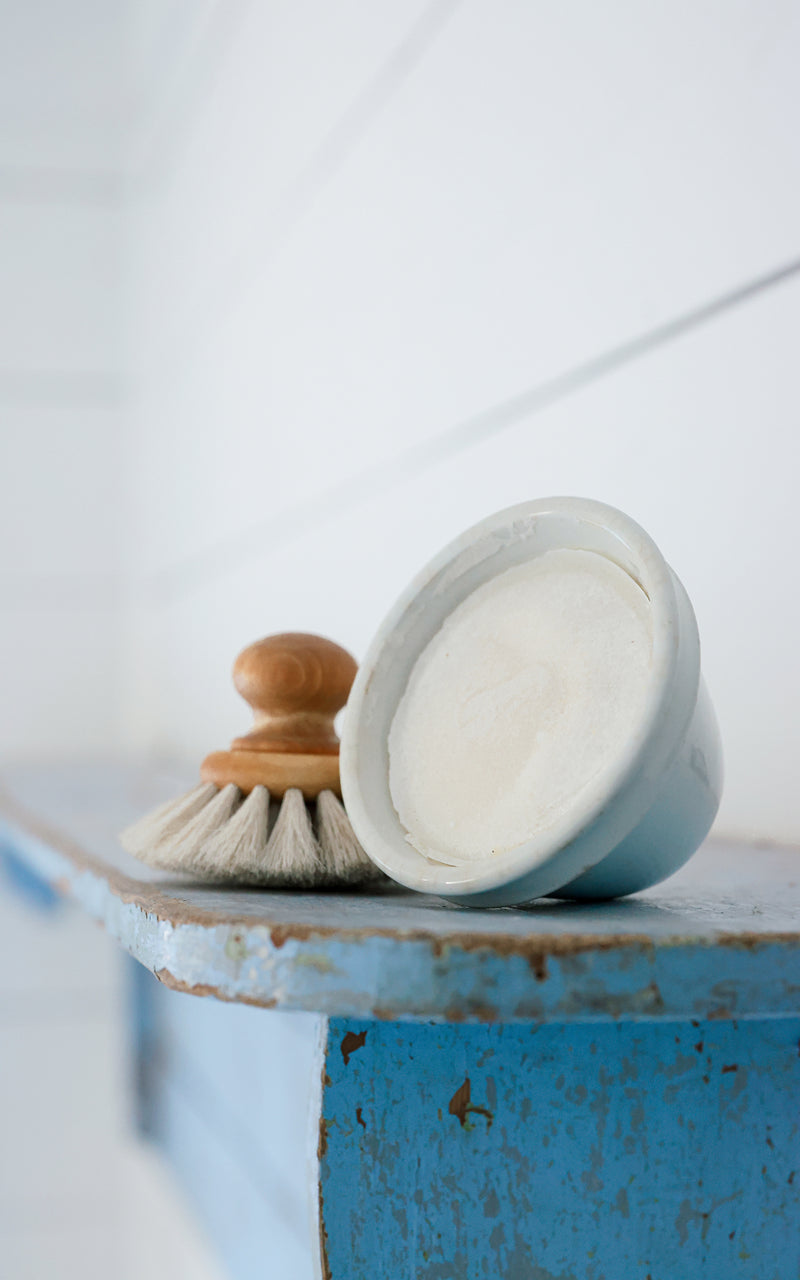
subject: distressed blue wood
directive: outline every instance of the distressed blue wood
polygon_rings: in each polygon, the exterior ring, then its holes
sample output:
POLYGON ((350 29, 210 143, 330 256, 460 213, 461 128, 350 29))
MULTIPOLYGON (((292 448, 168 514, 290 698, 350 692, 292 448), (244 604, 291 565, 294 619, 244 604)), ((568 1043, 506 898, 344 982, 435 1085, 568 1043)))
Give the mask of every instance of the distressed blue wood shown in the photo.
POLYGON ((46 913, 57 910, 61 903, 61 897, 46 880, 39 875, 17 851, 19 841, 0 843, 0 873, 5 883, 28 902, 32 906, 46 913))
POLYGON ((327 1271, 330 1280, 373 1280, 377 1276, 406 1276, 421 1280, 695 1280, 789 1280, 800 1272, 800 1019, 742 1022, 618 1024, 530 1027, 452 1027, 331 1021, 323 1096, 320 1188, 327 1271))
POLYGON ((414 1280, 685 1280, 786 1280, 800 1273, 798 1086, 800 1061, 800 857, 796 851, 708 844, 673 880, 622 903, 595 905, 537 903, 532 909, 469 912, 400 891, 338 895, 220 891, 147 870, 121 852, 115 834, 131 817, 182 786, 145 771, 112 766, 4 771, 0 839, 14 869, 78 899, 144 966, 133 981, 139 1121, 170 1161, 220 1250, 232 1280, 260 1280, 277 1273, 310 1280, 314 1257, 324 1280, 404 1276, 414 1280), (329 1014, 325 1053, 297 1040, 297 1017, 246 1006, 329 1014), (300 1116, 312 1118, 313 1154, 300 1159, 300 1116), (301 1211, 307 1170, 309 1219, 306 1232, 301 1211))
POLYGON ((331 1020, 323 1066, 310 1054, 308 1028, 298 1024, 306 1051, 285 1061, 294 1019, 168 992, 140 968, 138 984, 148 1009, 143 1020, 149 1129, 182 1182, 234 1280, 260 1280, 275 1273, 310 1279, 318 1246, 310 1211, 305 1242, 302 1225, 304 1185, 297 1159, 300 1133, 286 1130, 286 1113, 319 1115, 321 1274, 335 1280, 402 1274, 425 1280, 466 1280, 486 1276, 525 1280, 637 1280, 697 1276, 788 1280, 800 1263, 800 1133, 800 1018, 700 1023, 630 1022, 531 1027, 469 1027, 331 1020))
POLYGON ((671 881, 623 902, 599 904, 537 903, 533 908, 470 912, 389 887, 383 893, 309 894, 219 890, 149 870, 122 853, 115 834, 129 818, 180 786, 128 767, 5 771, 6 798, 0 802, 0 834, 33 872, 77 898, 129 951, 167 985, 231 1000, 340 1016, 461 1022, 791 1016, 800 1010, 800 856, 797 852, 710 844, 671 881))
POLYGON ((135 1009, 134 1036, 139 1124, 143 1133, 157 1145, 196 1210, 197 1216, 232 1280, 264 1280, 271 1276, 313 1280, 318 1246, 316 1219, 316 1182, 308 1162, 309 1138, 315 1146, 321 1081, 320 1020, 309 1014, 264 1014, 263 1010, 207 999, 201 1000, 168 990, 140 965, 131 963, 131 985, 135 1009))

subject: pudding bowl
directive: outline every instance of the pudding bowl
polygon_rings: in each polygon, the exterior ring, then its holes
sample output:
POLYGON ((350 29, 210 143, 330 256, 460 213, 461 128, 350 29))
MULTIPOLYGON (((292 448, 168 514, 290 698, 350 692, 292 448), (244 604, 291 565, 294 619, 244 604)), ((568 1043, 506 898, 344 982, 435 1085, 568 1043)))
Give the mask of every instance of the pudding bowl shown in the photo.
POLYGON ((522 904, 544 895, 572 899, 603 899, 629 894, 657 883, 677 870, 701 844, 716 815, 722 786, 722 754, 715 716, 702 678, 697 623, 686 592, 649 536, 628 516, 602 503, 574 497, 531 501, 493 515, 467 531, 436 556, 402 595, 379 629, 355 680, 346 709, 340 757, 343 798, 355 833, 368 854, 392 879, 409 888, 475 907, 522 904))

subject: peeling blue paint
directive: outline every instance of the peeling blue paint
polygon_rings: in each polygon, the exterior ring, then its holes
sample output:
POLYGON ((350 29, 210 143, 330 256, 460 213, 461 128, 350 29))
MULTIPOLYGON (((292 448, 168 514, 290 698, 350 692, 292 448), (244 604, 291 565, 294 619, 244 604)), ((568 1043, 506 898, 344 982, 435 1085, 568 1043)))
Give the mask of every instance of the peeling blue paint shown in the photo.
POLYGON ((48 882, 31 869, 27 862, 20 858, 12 845, 7 843, 0 843, 0 872, 6 884, 29 903, 33 907, 44 912, 52 912, 60 906, 60 897, 52 888, 48 882))
POLYGON ((578 953, 558 952, 564 936, 541 934, 529 951, 517 954, 487 938, 442 941, 436 933, 420 938, 396 932, 299 929, 295 937, 289 929, 243 922, 176 923, 118 895, 104 876, 77 867, 68 857, 28 832, 0 821, 0 835, 38 877, 66 888, 132 955, 169 985, 227 999, 347 1017, 456 1022, 560 1022, 689 1018, 793 1017, 800 1008, 800 936, 749 939, 746 945, 709 938, 599 939, 583 942, 578 953))
POLYGON ((784 1280, 800 1273, 800 1019, 767 1021, 518 1027, 452 1027, 330 1022, 322 1116, 321 1200, 329 1280, 373 1280, 377 1276, 407 1276, 419 1280, 646 1280, 680 1280, 703 1276, 719 1280, 784 1280), (447 1105, 468 1078, 471 1102, 492 1111, 493 1123, 467 1124, 447 1105), (340 1049, 344 1038, 366 1033, 363 1045, 345 1067, 340 1049), (366 1127, 349 1123, 358 1110, 366 1127))
POLYGON ((53 773, 53 786, 27 781, 66 837, 50 836, 32 822, 0 820, 0 839, 23 878, 70 894, 165 985, 239 1004, 183 1001, 136 970, 139 1120, 170 1158, 223 1248, 232 1276, 247 1280, 275 1269, 277 1242, 294 1260, 279 1272, 307 1276, 311 1244, 296 1191, 307 1178, 298 1137, 309 1095, 318 1126, 323 1280, 474 1280, 782 1280, 800 1274, 800 1120, 800 946, 797 853, 709 851, 705 891, 659 889, 625 903, 470 913, 406 895, 285 895, 217 890, 175 882, 126 864, 115 844, 126 771, 111 767, 98 781, 53 773), (324 1067, 307 1035, 298 1058, 296 1020, 240 1007, 244 1003, 331 1014, 324 1067))

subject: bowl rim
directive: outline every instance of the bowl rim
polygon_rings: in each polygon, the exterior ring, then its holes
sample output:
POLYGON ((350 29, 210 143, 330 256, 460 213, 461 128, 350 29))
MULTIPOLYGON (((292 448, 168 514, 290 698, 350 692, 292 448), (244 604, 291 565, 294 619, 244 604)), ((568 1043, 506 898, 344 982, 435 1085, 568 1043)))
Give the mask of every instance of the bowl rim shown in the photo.
POLYGON ((496 512, 470 528, 442 549, 409 584, 381 624, 358 671, 348 701, 342 735, 340 762, 343 799, 356 835, 370 857, 393 879, 411 889, 457 898, 484 893, 523 879, 534 897, 551 892, 602 861, 612 847, 632 829, 647 810, 661 774, 678 749, 693 708, 699 676, 699 648, 694 617, 684 593, 652 539, 634 520, 615 508, 590 499, 559 497, 533 500, 496 512), (388 731, 416 658, 445 619, 474 589, 515 563, 522 563, 547 550, 585 545, 613 560, 635 580, 650 601, 653 643, 651 683, 640 719, 614 766, 600 774, 560 819, 511 851, 456 866, 431 860, 413 847, 392 803, 389 789, 388 731), (688 682, 695 694, 678 698, 680 714, 676 714, 676 688, 688 682), (587 841, 586 836, 603 825, 613 829, 613 835, 587 841), (385 756, 385 767, 376 766, 375 752, 385 756), (602 823, 613 812, 613 822, 602 823))

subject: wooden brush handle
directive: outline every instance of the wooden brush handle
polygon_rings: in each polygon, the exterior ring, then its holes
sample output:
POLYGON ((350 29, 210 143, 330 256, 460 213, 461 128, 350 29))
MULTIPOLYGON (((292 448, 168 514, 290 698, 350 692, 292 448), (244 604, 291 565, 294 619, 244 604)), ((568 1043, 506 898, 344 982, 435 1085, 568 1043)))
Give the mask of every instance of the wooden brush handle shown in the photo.
POLYGON ((233 677, 236 688, 253 709, 255 726, 251 732, 233 742, 232 749, 311 754, 338 754, 339 744, 334 728, 334 718, 346 701, 358 667, 351 655, 330 640, 304 633, 284 633, 256 642, 241 652, 234 665, 233 677))
POLYGON ((254 729, 232 742, 230 752, 217 752, 206 758, 201 769, 202 779, 223 786, 232 781, 247 793, 260 782, 277 795, 296 785, 310 798, 324 788, 339 791, 338 757, 339 741, 334 729, 334 718, 347 699, 358 666, 348 652, 328 639, 305 633, 284 633, 256 642, 241 652, 234 665, 233 677, 236 688, 254 710, 254 729))

